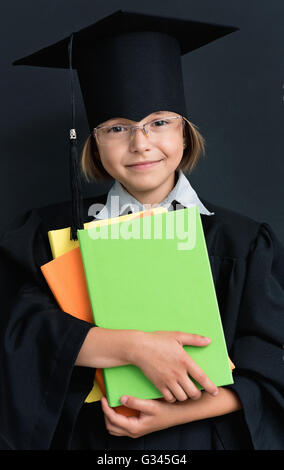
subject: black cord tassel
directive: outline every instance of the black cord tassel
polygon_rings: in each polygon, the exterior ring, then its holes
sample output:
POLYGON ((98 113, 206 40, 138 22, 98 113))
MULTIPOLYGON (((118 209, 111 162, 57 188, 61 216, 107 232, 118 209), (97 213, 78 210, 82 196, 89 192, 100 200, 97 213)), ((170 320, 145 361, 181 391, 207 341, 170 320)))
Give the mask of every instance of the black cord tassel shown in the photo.
POLYGON ((83 213, 83 204, 81 186, 80 172, 78 155, 77 144, 75 129, 70 129, 70 156, 69 162, 70 168, 71 193, 72 195, 72 219, 70 233, 70 240, 77 240, 77 230, 85 228, 84 227, 82 215, 83 213))
POLYGON ((69 55, 69 68, 70 72, 71 94, 72 120, 72 127, 70 130, 70 138, 69 161, 72 203, 72 218, 70 232, 70 240, 77 240, 77 229, 84 229, 83 216, 83 204, 81 184, 80 170, 77 145, 77 139, 75 125, 75 110, 74 87, 73 79, 72 56, 72 52, 73 34, 71 34, 68 47, 69 55))

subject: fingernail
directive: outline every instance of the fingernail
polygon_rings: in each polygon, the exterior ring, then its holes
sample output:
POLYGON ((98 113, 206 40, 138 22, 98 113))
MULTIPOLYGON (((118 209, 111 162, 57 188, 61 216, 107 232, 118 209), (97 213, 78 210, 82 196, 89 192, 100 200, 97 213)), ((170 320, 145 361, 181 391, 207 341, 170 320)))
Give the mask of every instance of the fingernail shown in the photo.
POLYGON ((217 396, 219 392, 219 390, 216 390, 213 394, 213 396, 217 396))
POLYGON ((121 403, 124 404, 127 402, 128 398, 129 397, 123 396, 121 398, 121 403))
POLYGON ((211 339, 207 337, 206 337, 201 338, 205 341, 211 341, 211 339))

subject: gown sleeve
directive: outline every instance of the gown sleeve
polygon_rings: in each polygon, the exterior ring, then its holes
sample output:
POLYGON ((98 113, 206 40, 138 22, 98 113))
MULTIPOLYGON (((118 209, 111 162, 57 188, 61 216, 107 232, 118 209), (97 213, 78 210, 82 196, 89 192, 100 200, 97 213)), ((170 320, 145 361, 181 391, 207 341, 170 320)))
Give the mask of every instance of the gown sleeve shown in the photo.
POLYGON ((238 395, 242 403, 244 415, 254 449, 263 450, 284 449, 284 322, 284 248, 268 223, 262 223, 248 258, 247 272, 240 309, 237 329, 231 357, 236 366, 234 373, 234 384, 227 387, 235 391, 238 395))
POLYGON ((76 358, 87 333, 93 325, 78 319, 60 310, 49 290, 45 288, 39 265, 49 261, 41 227, 41 218, 36 210, 32 210, 18 216, 0 236, 0 278, 1 300, 0 329, 0 430, 1 438, 10 449, 21 450, 48 449, 68 397, 70 381, 77 369, 85 369, 74 367, 76 358))

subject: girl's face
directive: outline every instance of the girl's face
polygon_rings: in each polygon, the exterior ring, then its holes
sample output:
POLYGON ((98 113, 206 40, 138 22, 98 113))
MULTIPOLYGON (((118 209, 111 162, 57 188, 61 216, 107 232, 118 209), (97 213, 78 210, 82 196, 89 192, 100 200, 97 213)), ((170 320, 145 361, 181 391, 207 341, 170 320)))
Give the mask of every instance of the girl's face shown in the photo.
MULTIPOLYGON (((149 193, 154 191, 156 197, 158 197, 160 187, 171 191, 174 180, 174 173, 182 158, 183 154, 185 141, 183 135, 183 121, 181 117, 180 119, 171 121, 176 123, 171 131, 157 133, 154 137, 150 138, 140 129, 136 129, 131 138, 127 141, 116 141, 110 144, 100 145, 97 140, 97 146, 100 156, 101 162, 106 171, 115 179, 119 181, 129 192, 138 198, 143 194, 149 193), (153 165, 141 167, 130 166, 138 162, 157 162, 153 165)), ((139 122, 137 122, 123 118, 116 118, 106 121, 100 125, 115 126, 124 124, 133 125, 141 125, 153 120, 158 121, 163 121, 163 118, 171 116, 180 116, 174 112, 158 111, 147 116, 139 122)), ((157 125, 163 125, 163 122, 158 122, 157 125)))

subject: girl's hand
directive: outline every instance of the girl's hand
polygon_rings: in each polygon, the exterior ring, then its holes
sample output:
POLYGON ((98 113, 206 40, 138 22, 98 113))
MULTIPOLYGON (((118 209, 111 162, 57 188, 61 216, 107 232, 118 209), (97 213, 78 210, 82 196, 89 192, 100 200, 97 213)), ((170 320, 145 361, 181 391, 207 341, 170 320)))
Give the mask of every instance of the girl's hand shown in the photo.
POLYGON ((201 392, 191 380, 188 374, 192 377, 209 393, 215 397, 218 393, 218 389, 206 375, 203 371, 183 349, 183 345, 190 345, 204 347, 210 343, 210 339, 195 334, 191 334, 177 331, 157 331, 153 332, 142 332, 139 343, 133 350, 132 363, 138 366, 150 380, 160 391, 166 401, 171 403, 176 400, 183 401, 189 398, 195 400, 200 398, 201 392))
POLYGON ((110 434, 116 436, 127 436, 133 438, 138 438, 146 434, 173 426, 178 424, 175 420, 174 408, 176 404, 170 404, 164 401, 147 399, 147 400, 139 399, 128 395, 126 403, 122 402, 127 407, 140 411, 139 417, 129 417, 116 413, 108 404, 106 397, 101 397, 101 404, 104 415, 106 427, 110 434))
POLYGON ((236 392, 221 386, 219 396, 215 398, 203 391, 201 398, 197 401, 188 400, 182 403, 170 404, 162 400, 143 400, 130 396, 126 397, 128 402, 122 404, 127 407, 140 411, 139 417, 129 417, 116 413, 114 409, 110 408, 105 397, 101 398, 101 403, 104 414, 106 427, 111 435, 122 436, 128 436, 133 438, 137 438, 149 433, 174 426, 182 424, 214 417, 233 412, 242 409, 242 404, 236 392))

